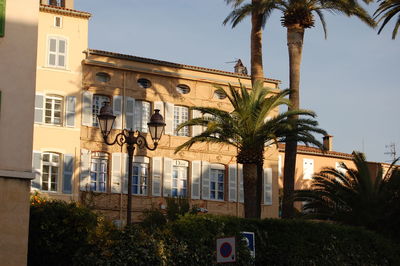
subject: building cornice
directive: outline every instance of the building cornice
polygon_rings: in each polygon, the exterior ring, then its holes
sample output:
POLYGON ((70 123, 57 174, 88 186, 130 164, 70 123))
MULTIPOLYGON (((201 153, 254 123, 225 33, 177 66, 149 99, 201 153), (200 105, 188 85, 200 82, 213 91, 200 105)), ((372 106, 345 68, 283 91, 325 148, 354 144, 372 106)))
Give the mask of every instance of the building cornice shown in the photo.
MULTIPOLYGON (((85 52, 89 55, 91 54, 120 59, 138 62, 170 67, 197 71, 214 74, 227 76, 250 80, 251 76, 243 74, 225 71, 207 68, 195 66, 176 63, 165 61, 135 56, 105 51, 92 49, 89 49, 85 52)), ((274 83, 278 86, 281 82, 280 80, 265 78, 264 81, 267 82, 274 83)))
POLYGON ((62 7, 53 6, 49 5, 45 5, 41 4, 40 7, 40 11, 41 11, 58 14, 63 15, 78 17, 89 19, 91 16, 91 14, 86 12, 80 11, 75 10, 62 7))
MULTIPOLYGON (((333 151, 325 151, 318 148, 305 146, 303 145, 298 145, 297 148, 297 153, 300 154, 315 155, 319 156, 336 158, 352 160, 353 159, 353 155, 352 154, 344 153, 333 151)), ((279 144, 278 148, 280 153, 281 152, 285 153, 285 144, 279 144)))

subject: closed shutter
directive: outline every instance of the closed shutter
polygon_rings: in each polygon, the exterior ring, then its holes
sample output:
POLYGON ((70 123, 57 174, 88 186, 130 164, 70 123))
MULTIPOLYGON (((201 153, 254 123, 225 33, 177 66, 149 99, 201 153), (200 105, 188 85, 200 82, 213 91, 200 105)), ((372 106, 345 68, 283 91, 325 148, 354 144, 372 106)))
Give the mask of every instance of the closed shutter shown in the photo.
MULTIPOLYGON (((202 133, 203 131, 203 127, 201 126, 192 126, 192 136, 196 136, 202 133)), ((192 117, 193 119, 197 118, 201 118, 202 116, 201 112, 197 110, 192 110, 192 117)))
POLYGON ((93 94, 87 91, 84 91, 82 97, 82 125, 88 126, 92 126, 92 108, 93 94))
POLYGON ((34 178, 31 182, 31 185, 33 189, 40 189, 41 187, 41 163, 42 165, 41 156, 41 152, 37 151, 33 151, 33 158, 32 167, 32 171, 34 174, 34 178))
POLYGON ((267 205, 272 205, 272 169, 270 168, 264 168, 263 171, 263 184, 264 204, 267 205))
POLYGON ((112 153, 112 158, 111 177, 111 193, 121 193, 121 186, 122 182, 121 177, 121 166, 122 154, 120 153, 112 153))
POLYGON ((80 168, 80 190, 83 191, 89 191, 90 189, 90 155, 91 155, 90 151, 85 149, 81 149, 80 168))
POLYGON ((75 125, 75 115, 76 97, 74 96, 67 96, 66 99, 66 119, 65 117, 67 127, 74 127, 75 125))
POLYGON ((152 160, 152 195, 155 196, 161 196, 161 187, 162 167, 162 157, 153 157, 152 160))
POLYGON ((232 202, 236 202, 237 200, 237 166, 236 164, 232 164, 228 166, 229 181, 228 200, 232 202))
POLYGON ((194 199, 200 199, 200 190, 201 170, 201 161, 192 161, 191 176, 191 198, 194 199))
POLYGON ((166 197, 170 197, 172 196, 171 191, 172 176, 173 166, 173 160, 170 158, 164 158, 163 177, 163 196, 166 197))
POLYGON ((202 170, 202 176, 201 174, 202 182, 202 199, 206 199, 205 200, 209 199, 210 191, 210 179, 211 167, 209 162, 203 161, 201 166, 202 170))
POLYGON ((5 21, 6 11, 5 7, 6 3, 6 0, 0 0, 0 37, 4 37, 5 33, 5 27, 6 19, 5 21))
POLYGON ((130 129, 136 130, 136 128, 134 128, 134 113, 135 103, 135 99, 130 97, 127 97, 126 101, 125 110, 125 128, 129 130, 132 130, 130 129))
POLYGON ((44 95, 38 94, 36 94, 35 97, 35 104, 34 121, 36 123, 43 123, 44 101, 44 95))
POLYGON ((113 112, 116 117, 113 128, 117 129, 121 129, 122 127, 122 97, 120 96, 114 96, 113 99, 113 112))
POLYGON ((170 135, 174 135, 174 104, 165 102, 165 113, 164 120, 166 124, 165 129, 165 134, 170 135))
POLYGON ((312 179, 312 177, 314 173, 314 160, 312 159, 303 159, 303 179, 312 179))
POLYGON ((244 187, 243 182, 243 166, 244 165, 240 164, 237 166, 239 167, 238 171, 239 179, 238 177, 239 183, 239 202, 242 203, 244 202, 244 190, 243 185, 244 187))
POLYGON ((66 194, 71 194, 72 192, 72 186, 73 174, 74 164, 73 155, 67 154, 65 154, 64 157, 63 177, 63 185, 62 192, 66 194))

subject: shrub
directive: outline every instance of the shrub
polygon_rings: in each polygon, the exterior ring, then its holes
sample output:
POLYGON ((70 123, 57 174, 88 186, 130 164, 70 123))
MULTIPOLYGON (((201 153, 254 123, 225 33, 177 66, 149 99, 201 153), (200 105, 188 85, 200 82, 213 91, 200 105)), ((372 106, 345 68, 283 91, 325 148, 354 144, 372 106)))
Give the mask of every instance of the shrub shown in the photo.
POLYGON ((34 195, 31 201, 29 231, 28 256, 28 265, 71 265, 75 254, 79 248, 85 248, 88 244, 88 238, 91 232, 95 230, 97 223, 97 215, 88 209, 77 205, 76 203, 67 203, 63 201, 46 201, 34 195))

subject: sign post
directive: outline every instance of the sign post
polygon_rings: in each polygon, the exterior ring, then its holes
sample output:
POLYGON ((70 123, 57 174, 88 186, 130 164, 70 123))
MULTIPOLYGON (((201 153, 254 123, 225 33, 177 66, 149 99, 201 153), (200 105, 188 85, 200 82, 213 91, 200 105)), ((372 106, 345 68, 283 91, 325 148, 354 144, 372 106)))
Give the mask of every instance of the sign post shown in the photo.
POLYGON ((254 232, 242 232, 243 238, 247 243, 247 246, 250 252, 250 254, 254 259, 255 257, 255 237, 254 232))
POLYGON ((235 237, 228 237, 226 238, 218 238, 217 241, 216 249, 217 253, 217 263, 221 263, 234 262, 236 261, 236 254, 235 237))

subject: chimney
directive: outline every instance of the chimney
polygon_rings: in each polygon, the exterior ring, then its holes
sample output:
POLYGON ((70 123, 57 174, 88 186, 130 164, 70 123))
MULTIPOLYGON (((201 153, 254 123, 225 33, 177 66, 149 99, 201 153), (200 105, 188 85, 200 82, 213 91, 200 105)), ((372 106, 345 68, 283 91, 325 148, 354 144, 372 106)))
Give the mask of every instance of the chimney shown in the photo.
POLYGON ((234 72, 236 73, 243 74, 247 75, 248 74, 247 69, 243 64, 241 60, 239 59, 238 58, 236 65, 234 67, 234 72))
POLYGON ((332 151, 333 149, 333 136, 331 135, 325 135, 323 138, 323 145, 324 149, 328 151, 332 151))

